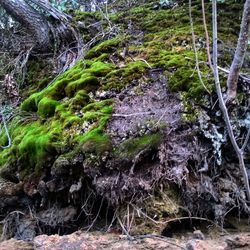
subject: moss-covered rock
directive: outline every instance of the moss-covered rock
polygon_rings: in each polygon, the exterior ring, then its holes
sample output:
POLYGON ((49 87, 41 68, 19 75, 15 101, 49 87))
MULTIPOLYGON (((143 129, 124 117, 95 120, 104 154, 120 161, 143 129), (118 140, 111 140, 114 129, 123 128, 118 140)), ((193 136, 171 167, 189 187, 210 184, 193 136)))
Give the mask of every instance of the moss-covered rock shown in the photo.
POLYGON ((60 103, 47 97, 45 97, 39 101, 38 106, 38 115, 39 115, 44 118, 53 116, 55 112, 56 106, 60 103))
MULTIPOLYGON (((22 110, 28 112, 26 117, 18 118, 25 121, 22 123, 14 124, 14 120, 10 125, 10 134, 13 139, 11 148, 0 150, 0 160, 2 167, 11 158, 13 164, 17 164, 22 178, 33 173, 41 174, 44 164, 50 164, 60 153, 80 147, 88 141, 95 145, 96 152, 100 152, 108 140, 108 136, 103 133, 103 131, 112 111, 112 100, 107 100, 99 103, 91 99, 88 93, 97 90, 100 85, 101 78, 111 71, 115 67, 110 63, 86 60, 85 62, 81 61, 74 67, 60 76, 50 85, 39 92, 34 93, 23 102, 21 106, 22 110), (88 122, 89 126, 83 130, 81 126, 84 122, 88 122), (29 116, 36 119, 28 121, 29 116), (36 115, 30 115, 29 112, 38 114, 36 115)), ((3 134, 0 138, 3 146, 9 142, 7 136, 3 134)))

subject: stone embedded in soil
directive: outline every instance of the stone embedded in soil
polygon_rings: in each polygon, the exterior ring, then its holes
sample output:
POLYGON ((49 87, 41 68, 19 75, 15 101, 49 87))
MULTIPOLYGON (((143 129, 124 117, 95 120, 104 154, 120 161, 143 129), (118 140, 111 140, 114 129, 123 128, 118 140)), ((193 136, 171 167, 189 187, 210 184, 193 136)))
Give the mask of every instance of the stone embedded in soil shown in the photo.
POLYGON ((14 239, 11 239, 0 243, 0 250, 33 250, 34 248, 32 243, 14 239))
POLYGON ((163 239, 155 237, 150 238, 145 237, 144 239, 132 240, 133 241, 127 240, 126 236, 121 236, 113 234, 88 233, 76 232, 70 235, 61 236, 57 235, 48 236, 46 235, 37 236, 34 240, 34 248, 37 250, 76 250, 93 250, 102 249, 113 250, 117 249, 121 250, 123 249, 132 250, 155 249, 159 249, 166 250, 164 249, 174 250, 178 250, 181 248, 175 244, 177 244, 177 240, 169 239, 163 239))
MULTIPOLYGON (((186 247, 185 249, 188 250, 214 250, 215 248, 215 246, 209 242, 204 242, 206 241, 196 239, 192 239, 187 242, 186 247)), ((221 250, 226 249, 222 246, 216 248, 217 250, 221 250)))
POLYGON ((250 249, 250 233, 248 234, 244 234, 232 237, 228 237, 226 240, 228 247, 228 249, 239 249, 237 248, 244 249, 250 249))
POLYGON ((22 183, 18 183, 18 184, 10 182, 4 181, 0 181, 0 197, 5 197, 16 196, 20 194, 21 193, 23 184, 22 183))
POLYGON ((199 230, 195 230, 193 233, 193 236, 195 239, 204 240, 205 238, 204 234, 199 230))

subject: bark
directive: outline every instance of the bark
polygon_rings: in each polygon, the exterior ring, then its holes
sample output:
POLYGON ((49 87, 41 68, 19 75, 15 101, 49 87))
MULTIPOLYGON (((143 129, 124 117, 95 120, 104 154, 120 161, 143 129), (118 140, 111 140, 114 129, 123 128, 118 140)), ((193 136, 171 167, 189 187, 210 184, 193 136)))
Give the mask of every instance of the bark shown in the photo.
POLYGON ((250 0, 246 0, 244 7, 242 20, 241 22, 241 26, 240 33, 237 44, 236 50, 232 64, 230 68, 230 72, 227 81, 227 85, 228 89, 227 94, 228 99, 231 100, 235 98, 237 93, 237 86, 240 70, 242 66, 244 60, 245 54, 247 47, 249 34, 250 24, 250 0))
POLYGON ((57 58, 58 72, 62 72, 73 65, 78 58, 82 55, 82 47, 83 45, 81 36, 76 28, 71 25, 71 17, 53 7, 50 3, 44 0, 0 0, 0 6, 14 19, 20 23, 24 27, 29 30, 33 37, 32 44, 29 46, 43 52, 54 50, 54 53, 60 53, 57 58))
POLYGON ((50 33, 50 29, 47 20, 38 12, 29 5, 23 0, 0 0, 0 4, 12 18, 19 22, 31 32, 34 37, 37 44, 40 49, 47 50, 51 47, 51 43, 49 33, 50 33))

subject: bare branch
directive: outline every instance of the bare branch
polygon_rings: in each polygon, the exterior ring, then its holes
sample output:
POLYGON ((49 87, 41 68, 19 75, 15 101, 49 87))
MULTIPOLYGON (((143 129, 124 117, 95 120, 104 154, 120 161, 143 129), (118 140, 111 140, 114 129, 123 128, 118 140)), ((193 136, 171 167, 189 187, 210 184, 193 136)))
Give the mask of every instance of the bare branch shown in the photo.
POLYGON ((204 0, 201 0, 202 8, 203 25, 204 27, 206 39, 206 47, 207 53, 208 63, 211 69, 213 70, 212 59, 211 61, 210 46, 210 42, 207 26, 206 20, 205 9, 205 5, 204 0))
POLYGON ((239 162, 240 169, 243 177, 244 184, 246 191, 248 201, 250 201, 250 188, 249 183, 248 176, 245 165, 242 151, 239 147, 235 138, 227 109, 225 103, 223 99, 220 83, 218 69, 218 50, 217 43, 218 39, 217 24, 217 2, 218 1, 214 0, 212 1, 212 5, 213 33, 213 70, 216 89, 216 92, 218 97, 220 108, 222 112, 229 136, 230 140, 237 155, 239 162))
POLYGON ((242 67, 247 47, 249 34, 250 26, 250 0, 246 0, 244 5, 243 16, 241 22, 240 34, 238 40, 236 50, 235 52, 233 61, 230 68, 230 72, 228 76, 227 83, 228 90, 227 91, 227 96, 228 100, 232 100, 236 97, 238 80, 241 67, 242 67))
POLYGON ((199 79, 199 80, 201 84, 208 94, 212 94, 210 92, 205 85, 201 75, 199 64, 198 51, 197 51, 195 38, 193 22, 192 15, 192 8, 191 10, 192 6, 191 7, 192 3, 192 0, 189 0, 189 12, 190 24, 192 36, 193 48, 195 55, 195 59, 197 72, 199 79))
POLYGON ((1 146, 2 149, 5 149, 11 147, 12 144, 9 132, 7 125, 7 124, 4 113, 2 112, 1 111, 1 116, 5 132, 8 139, 8 145, 6 146, 1 146))

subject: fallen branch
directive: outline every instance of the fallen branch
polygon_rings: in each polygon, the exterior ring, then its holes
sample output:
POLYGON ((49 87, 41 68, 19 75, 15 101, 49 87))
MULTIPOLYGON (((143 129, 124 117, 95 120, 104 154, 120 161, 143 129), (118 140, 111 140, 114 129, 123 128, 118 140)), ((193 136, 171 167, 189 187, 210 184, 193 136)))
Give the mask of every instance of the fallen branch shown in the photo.
POLYGON ((139 113, 124 114, 112 114, 113 117, 129 117, 141 115, 155 115, 155 113, 153 112, 137 112, 139 113))

